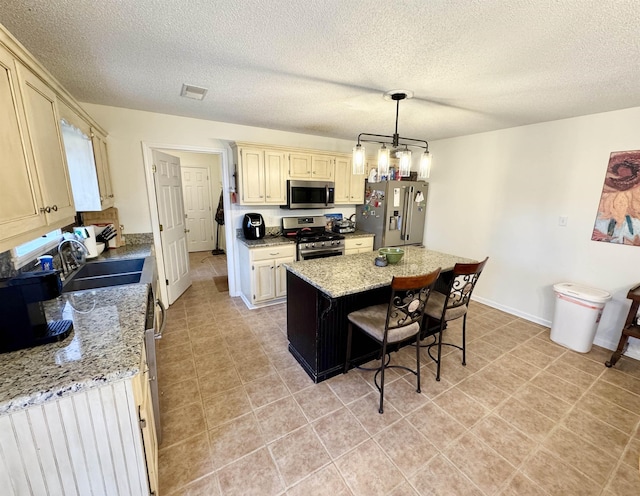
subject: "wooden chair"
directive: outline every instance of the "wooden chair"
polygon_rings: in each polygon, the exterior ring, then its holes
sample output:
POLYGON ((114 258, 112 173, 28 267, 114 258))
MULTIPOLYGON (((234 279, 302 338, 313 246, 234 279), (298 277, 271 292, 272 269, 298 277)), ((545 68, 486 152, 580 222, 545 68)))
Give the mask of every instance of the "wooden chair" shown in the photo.
POLYGON ((426 275, 409 277, 394 277, 391 284, 392 293, 389 303, 377 305, 361 309, 348 314, 348 329, 347 350, 344 373, 348 372, 350 366, 353 326, 357 327, 381 345, 380 366, 375 368, 357 367, 367 370, 375 370, 374 382, 380 393, 379 413, 383 414, 384 386, 384 372, 386 368, 401 368, 411 372, 417 377, 417 392, 420 393, 420 351, 418 347, 416 355, 416 371, 400 365, 390 365, 391 356, 387 351, 387 345, 414 339, 418 341, 427 304, 434 285, 440 273, 440 268, 426 275))
POLYGON ((439 322, 438 330, 431 334, 423 335, 422 337, 434 336, 434 342, 426 345, 420 344, 419 347, 427 347, 429 355, 437 364, 436 381, 440 381, 441 359, 441 350, 443 345, 457 348, 462 351, 462 366, 466 365, 466 321, 469 301, 479 277, 488 259, 488 256, 483 262, 466 264, 458 263, 454 267, 447 294, 434 291, 429 299, 425 312, 427 316, 439 322), (462 346, 442 342, 442 334, 448 322, 463 317, 462 340, 462 346), (437 345, 437 358, 433 356, 431 349, 437 345))

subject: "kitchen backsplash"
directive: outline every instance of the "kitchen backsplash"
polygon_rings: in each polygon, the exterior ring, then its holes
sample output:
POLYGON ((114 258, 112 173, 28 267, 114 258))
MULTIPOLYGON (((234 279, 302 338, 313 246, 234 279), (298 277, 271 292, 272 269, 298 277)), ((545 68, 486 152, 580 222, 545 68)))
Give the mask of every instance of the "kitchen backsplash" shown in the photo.
MULTIPOLYGON (((37 257, 27 263, 19 269, 15 269, 13 264, 10 250, 0 253, 0 278, 8 278, 17 275, 18 273, 34 271, 39 267, 37 257)), ((153 244, 153 233, 127 233, 125 237, 127 245, 132 245, 153 244)), ((54 269, 61 269, 62 264, 56 247, 46 252, 46 255, 53 255, 54 269)))

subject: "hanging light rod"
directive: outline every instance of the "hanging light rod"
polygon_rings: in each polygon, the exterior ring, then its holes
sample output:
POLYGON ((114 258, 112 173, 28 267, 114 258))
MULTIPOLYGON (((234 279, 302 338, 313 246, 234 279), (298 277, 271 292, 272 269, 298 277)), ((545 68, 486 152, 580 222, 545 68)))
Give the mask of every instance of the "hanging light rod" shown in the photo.
POLYGON ((395 130, 393 135, 385 135, 366 133, 359 133, 357 143, 353 150, 353 174, 364 174, 366 155, 365 149, 361 143, 378 143, 382 145, 378 152, 378 174, 381 178, 388 175, 389 169, 390 151, 385 145, 390 144, 399 159, 399 168, 400 176, 405 177, 410 176, 411 160, 411 150, 407 147, 414 147, 424 149, 421 156, 418 178, 427 179, 430 173, 431 159, 428 142, 423 140, 399 136, 398 129, 399 107, 400 101, 412 98, 414 93, 406 90, 390 90, 384 94, 384 99, 396 102, 396 109, 395 130), (400 146, 405 148, 399 150, 400 146))

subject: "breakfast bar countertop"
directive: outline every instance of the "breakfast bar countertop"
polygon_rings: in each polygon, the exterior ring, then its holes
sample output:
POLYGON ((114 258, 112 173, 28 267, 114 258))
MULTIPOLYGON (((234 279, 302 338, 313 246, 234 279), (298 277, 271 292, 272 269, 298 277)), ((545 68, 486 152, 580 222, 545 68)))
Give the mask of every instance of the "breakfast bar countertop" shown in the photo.
MULTIPOLYGON (((98 289, 65 293, 54 299, 44 302, 45 311, 48 320, 73 320, 73 329, 70 335, 62 341, 7 353, 0 354, 0 416, 78 392, 135 376, 139 371, 142 355, 147 299, 149 284, 129 284, 98 289)), ((152 250, 149 245, 133 245, 108 251, 109 255, 103 254, 97 260, 112 258, 136 258, 148 256, 152 250)))
POLYGON ((285 265, 289 271, 321 291, 331 298, 337 298, 352 294, 359 293, 389 285, 393 276, 413 276, 428 273, 440 267, 444 270, 451 270, 456 263, 469 263, 475 260, 430 250, 416 246, 407 246, 402 260, 397 264, 390 264, 384 267, 375 266, 374 260, 378 253, 372 252, 287 263, 285 265))

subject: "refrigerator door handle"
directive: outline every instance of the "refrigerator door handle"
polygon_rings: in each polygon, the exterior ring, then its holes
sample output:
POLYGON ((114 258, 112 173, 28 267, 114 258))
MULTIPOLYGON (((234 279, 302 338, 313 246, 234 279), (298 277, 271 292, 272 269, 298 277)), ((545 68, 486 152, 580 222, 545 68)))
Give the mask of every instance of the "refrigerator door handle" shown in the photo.
POLYGON ((415 187, 411 186, 407 194, 406 211, 405 215, 407 216, 407 221, 405 224, 406 228, 405 233, 405 241, 409 241, 411 230, 412 232, 412 227, 413 207, 412 203, 414 188, 415 187))
POLYGON ((404 191, 403 206, 403 219, 401 231, 401 238, 404 242, 407 238, 407 226, 410 221, 408 217, 409 214, 408 209, 408 201, 409 193, 407 187, 403 187, 404 191))

